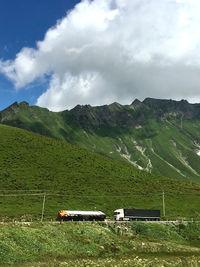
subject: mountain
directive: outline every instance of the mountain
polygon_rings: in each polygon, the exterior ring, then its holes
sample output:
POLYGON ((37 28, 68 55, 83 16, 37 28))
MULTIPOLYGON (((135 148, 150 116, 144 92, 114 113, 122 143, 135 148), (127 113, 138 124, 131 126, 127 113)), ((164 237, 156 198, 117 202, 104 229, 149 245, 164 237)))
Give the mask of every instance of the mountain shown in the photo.
POLYGON ((93 107, 89 105, 83 106, 79 105, 69 111, 57 112, 52 112, 47 109, 34 106, 29 106, 27 102, 15 103, 6 109, 0 112, 0 123, 14 126, 36 132, 46 136, 68 142, 120 161, 127 162, 138 168, 149 172, 187 181, 191 181, 200 182, 200 104, 191 104, 184 100, 178 101, 147 98, 142 102, 137 99, 130 105, 122 105, 115 103, 108 105, 93 107))
POLYGON ((63 142, 21 129, 4 125, 0 125, 0 182, 1 194, 0 217, 11 216, 15 217, 23 215, 31 215, 40 216, 42 207, 43 195, 37 193, 46 192, 45 215, 48 218, 55 218, 59 209, 92 209, 102 210, 109 215, 113 215, 113 210, 122 207, 149 208, 155 208, 162 209, 162 192, 165 191, 166 199, 166 210, 167 218, 184 218, 188 217, 195 218, 200 218, 199 207, 200 185, 196 184, 188 183, 152 174, 139 170, 133 166, 120 162, 72 145, 66 142, 63 142), (21 191, 22 195, 18 195, 21 191))

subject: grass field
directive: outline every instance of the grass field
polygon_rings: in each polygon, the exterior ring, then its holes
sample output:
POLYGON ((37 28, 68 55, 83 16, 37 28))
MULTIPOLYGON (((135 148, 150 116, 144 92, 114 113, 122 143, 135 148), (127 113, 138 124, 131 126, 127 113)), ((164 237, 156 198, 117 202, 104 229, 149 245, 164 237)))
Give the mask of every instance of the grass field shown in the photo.
POLYGON ((146 223, 136 222, 129 226, 125 224, 118 226, 111 226, 104 223, 65 223, 57 225, 49 224, 32 224, 29 226, 1 225, 0 238, 0 264, 17 264, 17 266, 199 266, 200 260, 200 242, 199 237, 200 227, 199 223, 180 224, 179 226, 167 225, 162 225, 154 223, 146 223))
POLYGON ((200 224, 196 222, 176 226, 170 225, 148 224, 137 222, 132 224, 110 225, 103 223, 47 223, 47 221, 56 219, 58 210, 63 209, 94 210, 103 210, 111 219, 115 208, 147 208, 162 209, 162 192, 165 192, 166 215, 165 219, 189 219, 200 220, 200 185, 190 182, 185 182, 156 175, 141 171, 130 165, 122 163, 60 141, 42 136, 23 130, 0 124, 0 220, 5 222, 0 224, 0 265, 5 266, 13 264, 17 266, 133 266, 200 266, 200 224), (12 220, 21 221, 37 221, 41 220, 41 213, 45 194, 44 222, 18 225, 17 223, 5 223, 12 220))
POLYGON ((0 212, 1 220, 6 220, 10 218, 21 219, 28 219, 40 218, 42 208, 44 192, 46 192, 45 213, 44 219, 48 220, 56 218, 58 210, 63 209, 94 210, 102 210, 109 216, 113 216, 113 211, 118 208, 145 208, 162 209, 162 192, 165 191, 166 213, 166 219, 182 219, 187 218, 200 219, 200 213, 199 201, 200 197, 200 186, 197 184, 182 182, 175 179, 171 179, 141 171, 128 164, 124 164, 69 144, 23 130, 7 126, 0 125, 0 212))

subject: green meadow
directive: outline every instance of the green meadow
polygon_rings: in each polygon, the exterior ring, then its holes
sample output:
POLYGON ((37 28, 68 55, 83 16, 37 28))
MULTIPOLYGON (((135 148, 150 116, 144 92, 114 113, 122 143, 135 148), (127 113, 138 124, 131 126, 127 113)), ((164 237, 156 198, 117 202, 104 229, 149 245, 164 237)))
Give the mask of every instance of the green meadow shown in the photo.
POLYGON ((166 215, 165 219, 189 219, 198 220, 200 217, 200 209, 199 205, 200 195, 200 185, 189 182, 189 183, 152 174, 137 169, 129 164, 122 163, 89 151, 84 149, 79 148, 68 143, 59 141, 20 129, 4 125, 0 125, 0 212, 1 220, 5 221, 10 220, 40 220, 44 196, 46 192, 44 220, 55 220, 59 209, 98 210, 102 210, 111 218, 115 209, 120 208, 141 208, 162 209, 162 192, 165 192, 166 215))

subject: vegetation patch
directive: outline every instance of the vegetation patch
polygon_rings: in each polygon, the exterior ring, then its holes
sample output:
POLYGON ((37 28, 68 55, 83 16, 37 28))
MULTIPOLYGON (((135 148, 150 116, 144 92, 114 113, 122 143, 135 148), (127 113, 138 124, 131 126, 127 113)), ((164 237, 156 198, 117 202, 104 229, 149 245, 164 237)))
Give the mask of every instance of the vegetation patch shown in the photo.
POLYGON ((185 225, 184 234, 181 225, 177 226, 164 225, 161 227, 156 223, 142 223, 136 222, 131 225, 124 224, 118 225, 109 225, 105 223, 72 223, 68 222, 61 224, 32 224, 28 226, 2 225, 0 233, 0 264, 17 264, 20 266, 71 266, 101 266, 162 266, 177 266, 192 263, 199 265, 200 259, 199 254, 200 252, 198 234, 190 236, 190 231, 191 227, 200 230, 199 224, 194 223, 185 225), (198 243, 193 246, 190 242, 195 239, 198 243), (140 264, 138 265, 130 265, 132 264, 140 264))
POLYGON ((122 163, 64 142, 49 138, 10 126, 0 125, 0 186, 1 190, 0 207, 0 219, 6 221, 10 218, 14 220, 29 220, 40 219, 41 215, 44 198, 46 192, 44 220, 56 219, 58 211, 63 209, 82 210, 102 210, 108 217, 113 218, 113 211, 118 208, 137 208, 158 209, 162 210, 162 192, 165 191, 166 219, 200 218, 200 209, 199 205, 200 187, 198 184, 188 183, 151 174, 137 169, 131 165, 122 163))

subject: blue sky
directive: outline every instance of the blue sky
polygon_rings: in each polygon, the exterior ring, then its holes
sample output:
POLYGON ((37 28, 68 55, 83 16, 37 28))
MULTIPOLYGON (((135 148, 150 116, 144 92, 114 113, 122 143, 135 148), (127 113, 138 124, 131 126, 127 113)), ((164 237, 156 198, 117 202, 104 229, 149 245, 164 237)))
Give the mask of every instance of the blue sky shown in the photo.
POLYGON ((193 103, 200 103, 200 18, 199 14, 200 6, 200 1, 192 0, 78 0, 0 0, 0 110, 17 101, 26 101, 54 111, 70 109, 79 104, 102 105, 117 102, 121 104, 131 104, 135 98, 142 100, 147 97, 178 100, 185 99, 193 103))
MULTIPOLYGON (((35 47, 36 41, 43 39, 46 31, 51 27, 55 25, 57 20, 65 16, 67 11, 73 8, 80 0, 0 0, 0 59, 5 60, 14 59, 17 53, 24 47, 35 47)), ((0 74, 0 111, 17 100, 19 102, 24 100, 34 105, 37 99, 46 88, 48 85, 48 81, 38 84, 36 83, 22 90, 16 90, 12 82, 11 82, 2 74, 0 74)))

